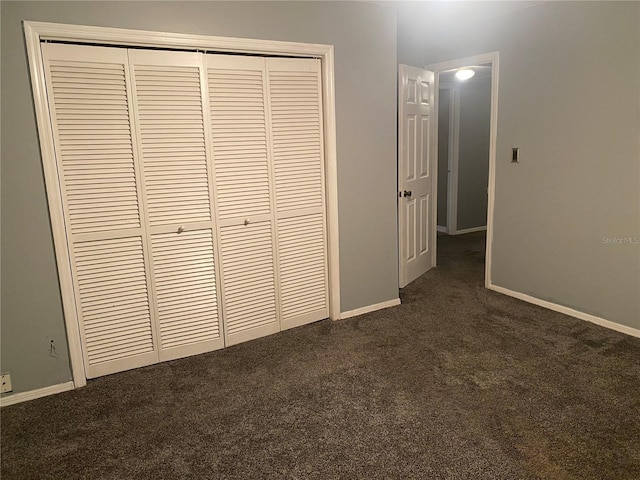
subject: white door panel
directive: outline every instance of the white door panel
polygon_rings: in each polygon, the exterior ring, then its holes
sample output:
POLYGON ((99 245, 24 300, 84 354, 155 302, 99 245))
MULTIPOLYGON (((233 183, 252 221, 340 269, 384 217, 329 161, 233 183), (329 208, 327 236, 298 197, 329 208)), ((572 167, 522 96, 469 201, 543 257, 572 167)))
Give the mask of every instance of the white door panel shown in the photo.
POLYGON ((328 317, 328 287, 324 182, 324 160, 322 121, 322 96, 320 74, 320 61, 316 59, 267 59, 270 121, 272 137, 275 203, 281 307, 281 328, 286 329, 323 319, 328 317))
POLYGON ((86 375, 90 378, 157 362, 157 352, 152 311, 148 296, 150 279, 145 257, 143 218, 139 207, 142 201, 134 144, 131 134, 132 120, 127 50, 114 48, 45 44, 42 48, 57 163, 69 250, 86 375))
POLYGON ((212 149, 215 178, 216 196, 219 216, 221 220, 255 217, 262 215, 270 216, 272 212, 270 195, 267 124, 265 100, 265 62, 263 58, 243 57, 235 57, 227 55, 206 55, 205 60, 207 72, 209 103, 208 112, 210 116, 212 149))
POLYGON ((280 331, 280 327, 278 319, 273 244, 273 236, 270 222, 262 222, 223 227, 221 233, 222 266, 224 274, 224 311, 227 346, 280 331))
POLYGON ((434 102, 434 73, 405 65, 399 65, 399 76, 398 191, 399 245, 399 283, 402 288, 435 265, 435 206, 433 202, 435 191, 435 164, 433 160, 435 154, 434 125, 431 119, 431 109, 434 102))
POLYGON ((149 261, 152 281, 151 292, 157 326, 159 360, 167 360, 210 351, 224 346, 216 267, 215 225, 212 205, 213 189, 206 137, 206 126, 202 103, 202 56, 196 53, 130 50, 129 55, 139 160, 142 166, 140 172, 149 237, 149 261))
POLYGON ((282 329, 289 328, 326 318, 328 314, 326 260, 326 246, 323 217, 321 213, 286 218, 278 220, 278 240, 281 296, 282 306, 282 329))
POLYGON ((274 225, 273 188, 270 160, 270 142, 267 105, 266 60, 262 58, 221 55, 207 55, 205 59, 209 98, 210 132, 214 170, 216 199, 220 220, 219 234, 223 288, 223 309, 226 344, 231 345, 280 331, 276 241, 274 225))
POLYGON ((224 346, 224 342, 220 320, 215 269, 216 262, 214 254, 214 234, 211 229, 155 234, 151 236, 155 296, 156 300, 160 350, 160 360, 168 360, 213 350, 224 346))
POLYGON ((76 295, 85 355, 85 367, 89 378, 95 377, 153 363, 157 360, 152 324, 142 237, 129 237, 104 240, 77 241, 74 245, 76 295))

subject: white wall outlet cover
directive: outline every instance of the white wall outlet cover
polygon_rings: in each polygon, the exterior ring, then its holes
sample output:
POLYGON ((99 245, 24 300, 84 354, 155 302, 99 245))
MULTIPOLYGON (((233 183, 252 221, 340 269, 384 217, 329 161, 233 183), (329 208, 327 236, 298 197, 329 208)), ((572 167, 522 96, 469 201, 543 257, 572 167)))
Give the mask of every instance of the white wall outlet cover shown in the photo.
POLYGON ((0 382, 1 384, 0 389, 0 393, 4 393, 11 392, 12 390, 11 378, 9 373, 2 373, 4 374, 0 374, 0 382))

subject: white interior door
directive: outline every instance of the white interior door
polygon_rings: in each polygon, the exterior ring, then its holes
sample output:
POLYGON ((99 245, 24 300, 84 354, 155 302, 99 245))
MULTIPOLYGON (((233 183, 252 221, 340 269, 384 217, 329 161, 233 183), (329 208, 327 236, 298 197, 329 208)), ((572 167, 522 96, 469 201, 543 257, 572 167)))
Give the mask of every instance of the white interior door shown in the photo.
POLYGON ((429 71, 405 65, 399 65, 398 104, 398 204, 399 232, 399 283, 402 288, 423 274, 435 265, 436 229, 436 159, 435 122, 432 118, 435 92, 434 73, 429 71))

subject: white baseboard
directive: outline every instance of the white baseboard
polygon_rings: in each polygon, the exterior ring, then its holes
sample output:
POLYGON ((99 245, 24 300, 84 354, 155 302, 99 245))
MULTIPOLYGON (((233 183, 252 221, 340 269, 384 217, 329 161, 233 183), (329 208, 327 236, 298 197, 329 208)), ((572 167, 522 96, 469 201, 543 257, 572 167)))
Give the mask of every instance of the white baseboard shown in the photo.
POLYGON ((452 235, 458 235, 476 232, 482 231, 486 231, 487 229, 487 225, 483 226, 468 228, 454 231, 456 232, 454 232, 449 233, 452 235))
POLYGON ((589 314, 564 306, 544 300, 522 293, 510 290, 506 288, 491 284, 488 288, 492 290, 548 309, 599 325, 628 335, 640 338, 640 329, 626 326, 589 314))
POLYGON ((447 228, 446 226, 442 226, 438 225, 437 227, 437 231, 443 233, 447 233, 447 228))
POLYGON ((353 310, 347 311, 341 313, 341 319, 345 319, 375 311, 399 305, 401 304, 400 298, 395 299, 363 307, 358 308, 353 310))
POLYGON ((29 391, 12 394, 8 394, 5 396, 0 397, 0 407, 4 407, 15 404, 36 399, 39 398, 75 389, 74 382, 70 381, 69 382, 63 383, 29 391))

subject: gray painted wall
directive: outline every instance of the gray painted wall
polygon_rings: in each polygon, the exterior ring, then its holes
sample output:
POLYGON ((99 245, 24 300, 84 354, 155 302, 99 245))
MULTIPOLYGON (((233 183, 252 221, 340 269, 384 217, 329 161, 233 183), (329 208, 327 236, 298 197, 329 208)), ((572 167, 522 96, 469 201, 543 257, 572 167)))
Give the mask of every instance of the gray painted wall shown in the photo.
POLYGON ((458 159, 457 230, 486 226, 487 216, 487 194, 489 159, 491 92, 491 78, 485 78, 477 79, 473 78, 459 84, 460 97, 458 159))
POLYGON ((640 328, 640 246, 634 242, 640 234, 640 115, 640 2, 548 2, 491 17, 461 16, 447 20, 444 4, 422 5, 403 5, 398 14, 398 62, 422 65, 499 50, 500 54, 496 179, 492 282, 497 285, 556 303, 630 327, 640 328), (521 164, 511 164, 510 153, 513 146, 520 147, 521 164), (430 18, 442 18, 435 28, 424 28, 430 18))
POLYGON ((53 249, 21 21, 28 20, 276 40, 331 44, 335 46, 335 69, 342 311, 398 298, 396 212, 396 25, 394 10, 385 6, 361 3, 315 2, 157 2, 6 2, 1 3, 2 51, 1 65, 2 175, 1 259, 2 371, 11 371, 15 393, 71 380, 59 288, 53 249), (50 354, 50 339, 55 341, 58 358, 50 354))
POLYGON ((448 210, 448 166, 449 148, 450 96, 450 90, 441 88, 439 91, 438 116, 438 173, 437 196, 437 226, 448 226, 447 212, 448 210))
MULTIPOLYGON (((453 87, 458 93, 459 102, 458 123, 458 182, 457 189, 456 230, 486 226, 490 128, 491 88, 491 77, 483 77, 455 83, 453 87)), ((437 225, 450 227, 447 220, 448 202, 448 174, 450 93, 449 89, 441 88, 439 99, 438 138, 438 192, 437 225)))

